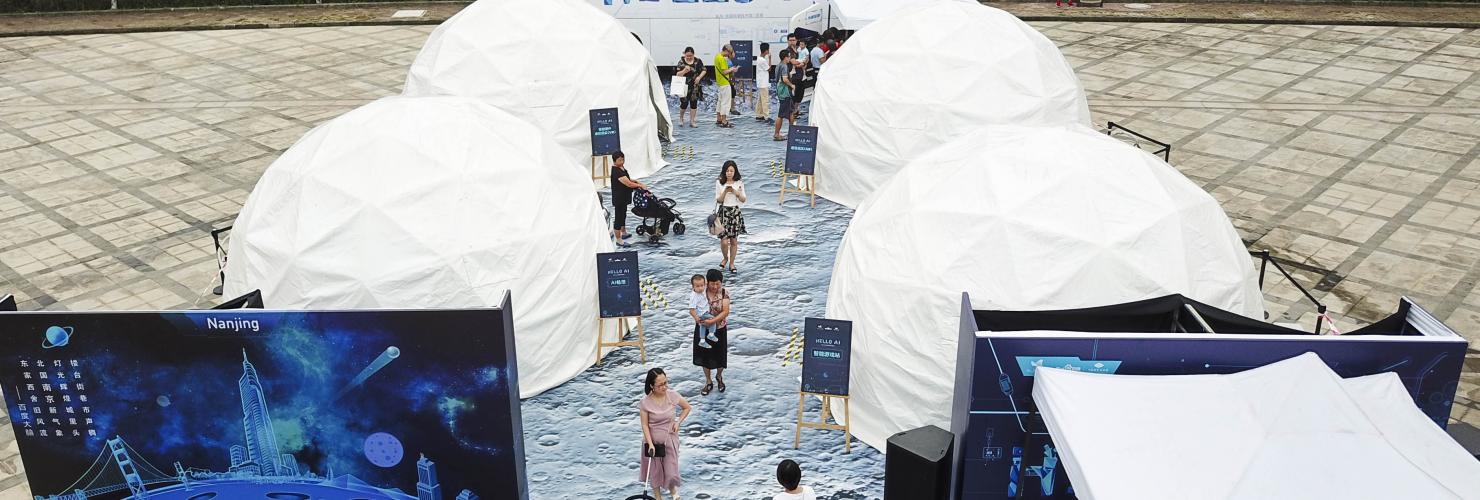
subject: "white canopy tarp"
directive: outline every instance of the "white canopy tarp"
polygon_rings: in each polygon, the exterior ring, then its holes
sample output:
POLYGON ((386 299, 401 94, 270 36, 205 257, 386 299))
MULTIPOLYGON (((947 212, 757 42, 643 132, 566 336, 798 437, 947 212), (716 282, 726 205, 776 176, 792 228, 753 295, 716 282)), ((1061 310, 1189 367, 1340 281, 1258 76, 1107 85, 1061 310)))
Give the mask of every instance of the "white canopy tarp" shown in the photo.
POLYGON ((889 435, 924 425, 948 427, 961 292, 969 292, 978 309, 1049 310, 1118 304, 1176 293, 1248 317, 1263 318, 1263 303, 1249 253, 1217 201, 1160 159, 1086 127, 995 127, 979 129, 916 159, 857 210, 838 249, 828 296, 826 317, 853 321, 853 353, 850 387, 853 434, 881 451, 889 435))
POLYGON ((830 27, 846 30, 860 30, 875 21, 904 8, 916 8, 939 0, 820 0, 792 16, 790 31, 795 32, 797 28, 806 29, 821 33, 830 27))
POLYGON ((394 97, 377 100, 311 130, 270 166, 258 182, 233 226, 224 292, 231 297, 261 288, 266 307, 282 309, 442 308, 498 306, 506 289, 512 296, 521 396, 530 397, 570 379, 592 364, 596 350, 597 283, 595 253, 612 251, 603 212, 589 180, 539 128, 485 103, 457 97, 394 97))
POLYGON ((1039 125, 1090 124, 1090 114, 1084 94, 1072 68, 1053 42, 1009 13, 969 1, 942 0, 921 8, 895 12, 853 35, 821 68, 814 94, 810 120, 819 128, 816 163, 818 194, 845 206, 856 207, 907 163, 982 124, 1039 125))
POLYGON ((566 150, 573 163, 589 173, 591 161, 589 110, 617 107, 620 121, 620 137, 628 171, 634 177, 647 177, 667 164, 662 157, 659 133, 672 140, 667 101, 654 62, 648 52, 618 20, 582 0, 478 0, 440 25, 428 38, 409 70, 403 94, 408 96, 449 95, 476 97, 540 126, 566 150))
POLYGON ((1035 372, 1033 395, 1078 498, 1088 500, 1217 498, 1222 499, 1480 499, 1480 464, 1417 409, 1394 373, 1343 380, 1312 352, 1290 359, 1232 375, 1138 376, 1093 374, 1043 367, 1035 372))

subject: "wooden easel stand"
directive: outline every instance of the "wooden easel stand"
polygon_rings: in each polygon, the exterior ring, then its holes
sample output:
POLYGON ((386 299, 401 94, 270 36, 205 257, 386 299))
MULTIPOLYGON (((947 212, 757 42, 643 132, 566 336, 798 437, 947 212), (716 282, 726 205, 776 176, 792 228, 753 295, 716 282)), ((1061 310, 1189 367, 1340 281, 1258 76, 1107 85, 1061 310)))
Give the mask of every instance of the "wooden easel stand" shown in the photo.
POLYGON ((794 449, 799 449, 800 443, 801 429, 805 427, 828 430, 844 430, 845 442, 845 453, 851 453, 851 422, 849 404, 849 397, 799 391, 799 401, 797 422, 794 445, 794 449), (807 396, 816 396, 821 398, 822 404, 820 419, 816 421, 805 420, 804 409, 807 396), (841 424, 827 422, 831 416, 831 403, 833 399, 841 399, 844 404, 845 413, 841 424))
POLYGON ((612 347, 637 346, 640 350, 640 361, 645 363, 645 343, 642 316, 626 316, 628 317, 604 318, 599 318, 597 331, 598 349, 593 366, 600 366, 603 348, 612 347), (608 320, 616 321, 618 330, 618 339, 614 342, 607 342, 603 335, 605 324, 608 320), (633 331, 628 322, 629 319, 635 319, 637 338, 631 341, 625 340, 628 333, 633 331))
POLYGON ((783 172, 781 178, 781 188, 778 202, 784 202, 785 195, 788 191, 808 194, 810 197, 809 207, 815 208, 815 201, 816 193, 814 181, 815 176, 788 172, 783 172), (798 189, 788 189, 789 180, 794 177, 797 181, 798 189))

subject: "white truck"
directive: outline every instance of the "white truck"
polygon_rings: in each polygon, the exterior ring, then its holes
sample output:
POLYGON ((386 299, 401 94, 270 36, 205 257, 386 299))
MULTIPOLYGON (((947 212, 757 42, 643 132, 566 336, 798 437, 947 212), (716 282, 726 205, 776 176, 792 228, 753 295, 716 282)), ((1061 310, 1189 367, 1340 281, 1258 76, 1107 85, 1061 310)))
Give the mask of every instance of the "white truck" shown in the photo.
POLYGON ((758 56, 760 42, 771 42, 771 61, 776 62, 780 49, 784 48, 793 16, 813 5, 814 0, 587 0, 602 10, 611 14, 641 38, 658 66, 672 66, 681 58, 684 47, 693 47, 697 57, 709 65, 721 46, 733 40, 752 40, 758 56))

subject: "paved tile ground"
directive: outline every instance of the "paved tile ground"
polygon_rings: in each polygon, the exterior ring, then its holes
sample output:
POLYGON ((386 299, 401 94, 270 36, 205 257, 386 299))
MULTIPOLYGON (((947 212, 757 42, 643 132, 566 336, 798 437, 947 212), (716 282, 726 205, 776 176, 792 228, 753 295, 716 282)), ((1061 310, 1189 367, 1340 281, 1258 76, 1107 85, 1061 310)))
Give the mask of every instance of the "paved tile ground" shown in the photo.
MULTIPOLYGON (((1173 144, 1172 163, 1218 198, 1251 248, 1273 251, 1329 308, 1339 328, 1349 329, 1393 312, 1400 295, 1412 297, 1480 345, 1480 132, 1480 33, 1471 30, 1367 27, 1081 23, 1035 23, 1069 56, 1089 94, 1097 124, 1114 121, 1173 144)), ((15 293, 24 309, 171 309, 209 305, 215 272, 209 229, 229 224, 264 168, 309 128, 369 100, 399 92, 408 65, 431 27, 354 27, 15 38, 0 40, 0 260, 0 293, 15 293)), ((1472 353, 1453 416, 1460 431, 1480 435, 1480 354, 1472 353)), ((1287 283, 1270 275, 1269 306, 1276 319, 1313 326, 1315 310, 1287 283)), ((8 424, 0 427, 0 498, 26 497, 8 424)))

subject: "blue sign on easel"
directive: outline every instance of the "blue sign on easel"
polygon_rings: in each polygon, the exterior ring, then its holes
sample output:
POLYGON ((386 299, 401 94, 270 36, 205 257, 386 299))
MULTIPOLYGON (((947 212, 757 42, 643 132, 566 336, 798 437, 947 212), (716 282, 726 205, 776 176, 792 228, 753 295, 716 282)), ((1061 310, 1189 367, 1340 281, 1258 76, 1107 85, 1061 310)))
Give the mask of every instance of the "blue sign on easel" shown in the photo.
POLYGON ((589 115, 592 156, 603 156, 610 155, 620 150, 621 146, 618 112, 617 108, 591 109, 589 115))
POLYGON ((851 353, 851 321, 814 318, 804 318, 804 347, 802 355, 802 392, 837 396, 847 396, 851 353))
POLYGON ((813 175, 816 161, 816 151, 818 131, 817 127, 811 126, 790 126, 788 143, 784 166, 785 172, 804 175, 813 175))
POLYGON ((636 251, 597 253, 599 316, 603 318, 614 318, 642 316, 638 255, 636 251))
POLYGON ((734 75, 734 79, 755 79, 755 66, 753 54, 753 41, 749 40, 734 40, 730 42, 735 54, 732 64, 739 68, 734 75))

